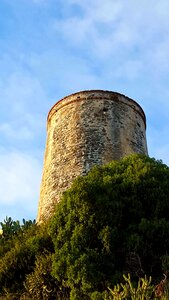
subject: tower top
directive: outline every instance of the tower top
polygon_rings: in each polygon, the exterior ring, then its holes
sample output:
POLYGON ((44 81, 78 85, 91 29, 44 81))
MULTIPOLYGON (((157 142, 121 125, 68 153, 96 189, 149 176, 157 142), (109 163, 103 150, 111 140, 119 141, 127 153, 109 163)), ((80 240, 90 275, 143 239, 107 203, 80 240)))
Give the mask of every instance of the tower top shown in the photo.
POLYGON ((132 106, 135 110, 137 106, 137 111, 141 116, 144 122, 146 129, 146 117, 143 109, 142 108, 136 101, 121 93, 116 92, 107 90, 85 90, 74 93, 70 94, 59 100, 53 105, 48 114, 47 121, 47 123, 49 123, 52 116, 56 112, 62 107, 71 104, 69 103, 85 100, 92 100, 92 99, 96 100, 105 99, 115 101, 120 101, 120 100, 124 102, 124 99, 126 99, 126 105, 132 106))

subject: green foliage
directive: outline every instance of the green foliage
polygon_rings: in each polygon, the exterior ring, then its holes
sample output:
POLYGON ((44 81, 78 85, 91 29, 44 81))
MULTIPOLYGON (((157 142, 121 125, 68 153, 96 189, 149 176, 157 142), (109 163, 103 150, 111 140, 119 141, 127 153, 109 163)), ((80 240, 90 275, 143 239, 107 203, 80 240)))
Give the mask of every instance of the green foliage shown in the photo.
POLYGON ((45 249, 50 251, 53 249, 53 245, 45 227, 38 227, 37 225, 28 223, 23 224, 22 230, 18 230, 18 232, 14 234, 11 234, 11 238, 5 239, 5 243, 0 244, 1 253, 0 262, 0 294, 8 293, 12 293, 18 291, 22 292, 23 288, 23 284, 26 275, 30 273, 34 270, 36 255, 42 253, 45 249))
POLYGON ((125 284, 122 283, 118 284, 112 289, 109 288, 110 293, 109 294, 108 299, 117 300, 127 299, 130 300, 147 300, 151 298, 154 292, 154 287, 155 286, 151 285, 151 276, 148 280, 146 276, 144 278, 140 278, 136 287, 131 281, 130 275, 128 273, 128 276, 123 275, 125 282, 125 284))
POLYGON ((78 178, 64 195, 58 206, 55 214, 51 221, 50 228, 50 233, 54 243, 55 251, 53 259, 52 275, 66 288, 70 288, 70 299, 96 299, 102 296, 107 287, 121 278, 123 273, 131 273, 132 278, 137 279, 144 274, 155 274, 155 279, 161 276, 162 271, 161 262, 161 257, 166 254, 169 248, 169 174, 169 168, 160 161, 155 160, 142 155, 133 155, 118 162, 114 161, 107 165, 102 167, 94 167, 87 176, 78 178))
POLYGON ((168 300, 169 298, 169 283, 167 280, 166 282, 162 280, 160 284, 155 287, 152 283, 152 278, 147 279, 146 275, 144 278, 139 278, 139 279, 137 283, 138 284, 131 282, 131 278, 129 273, 128 276, 123 275, 124 281, 126 282, 115 285, 112 289, 108 287, 109 291, 106 295, 105 294, 104 300, 124 300, 122 299, 129 300, 146 300, 150 299, 159 300, 168 300), (164 286, 162 286, 159 294, 156 293, 157 289, 157 287, 161 284, 164 286))
POLYGON ((31 220, 25 221, 27 220, 23 219, 23 225, 21 225, 19 221, 13 221, 11 217, 5 217, 7 218, 3 221, 5 222, 0 222, 0 223, 2 230, 1 239, 3 238, 7 239, 11 237, 13 235, 19 232, 20 231, 27 229, 32 225, 35 224, 35 220, 31 220))
POLYGON ((87 176, 78 178, 68 191, 64 193, 62 200, 57 206, 56 212, 49 225, 37 226, 34 221, 23 221, 22 225, 17 221, 7 218, 0 224, 3 231, 0 237, 0 294, 7 299, 27 299, 90 300, 119 300, 123 299, 130 300, 156 299, 152 293, 161 293, 158 299, 164 300, 169 299, 169 285, 165 277, 155 288, 152 284, 144 275, 152 275, 156 283, 160 281, 163 272, 168 277, 169 270, 169 168, 160 161, 140 155, 133 155, 118 162, 114 161, 104 167, 94 167, 87 176), (124 282, 118 285, 116 284, 123 279, 124 274, 124 282), (131 273, 131 279, 125 275, 131 273), (114 288, 109 289, 107 289, 115 284, 114 288))
POLYGON ((26 221, 24 218, 22 226, 19 221, 13 221, 11 217, 5 217, 7 218, 3 221, 5 222, 0 222, 1 228, 2 228, 2 232, 0 235, 0 257, 2 257, 14 246, 15 242, 15 237, 20 236, 21 236, 26 233, 24 232, 35 225, 35 220, 30 220, 26 221))
POLYGON ((5 217, 7 218, 3 221, 5 222, 0 222, 1 227, 2 229, 2 233, 1 238, 8 238, 13 234, 14 234, 20 230, 21 229, 20 222, 18 221, 13 221, 11 217, 5 217))
POLYGON ((64 289, 59 284, 56 279, 55 279, 51 276, 52 264, 52 255, 50 252, 46 252, 36 257, 36 261, 34 270, 33 272, 26 276, 26 280, 24 285, 26 289, 27 295, 31 297, 31 299, 42 300, 63 299, 63 295, 64 296, 66 297, 66 293, 64 293, 64 289))

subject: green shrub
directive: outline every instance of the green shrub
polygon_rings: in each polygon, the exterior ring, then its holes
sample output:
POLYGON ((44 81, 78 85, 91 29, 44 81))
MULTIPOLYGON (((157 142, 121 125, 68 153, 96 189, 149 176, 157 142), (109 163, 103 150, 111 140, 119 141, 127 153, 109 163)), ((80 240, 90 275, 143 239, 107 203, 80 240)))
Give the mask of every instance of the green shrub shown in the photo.
POLYGON ((3 232, 0 236, 0 294, 8 299, 27 299, 94 300, 118 300, 125 299, 127 300, 156 299, 154 295, 160 290, 159 299, 164 300, 169 299, 167 281, 162 281, 162 290, 160 285, 153 287, 152 283, 143 276, 153 276, 155 282, 159 282, 162 273, 169 274, 169 240, 168 236, 169 228, 169 168, 161 162, 142 155, 134 155, 117 162, 114 161, 104 167, 94 167, 86 177, 77 178, 70 189, 64 193, 62 200, 57 206, 56 214, 51 218, 50 225, 38 226, 28 221, 24 221, 22 225, 8 217, 2 225, 3 232), (123 279, 123 273, 125 282, 118 285, 116 284, 123 279), (126 276, 127 272, 131 274, 131 278, 126 276), (114 288, 106 288, 115 284, 114 288), (135 286, 133 282, 139 282, 135 286))
POLYGON ((149 280, 146 276, 143 278, 139 278, 138 282, 136 283, 132 283, 131 280, 130 274, 128 274, 128 276, 123 275, 124 281, 126 282, 115 285, 112 289, 108 288, 109 292, 107 294, 104 298, 104 300, 124 300, 122 299, 129 300, 147 300, 151 299, 158 300, 168 300, 169 298, 169 284, 168 280, 165 279, 161 281, 158 285, 154 286, 152 283, 152 279, 150 276, 149 280))
POLYGON ((33 224, 29 228, 18 232, 18 233, 11 236, 6 242, 7 246, 5 244, 5 247, 1 245, 0 270, 0 294, 2 295, 5 293, 14 293, 18 292, 22 293, 24 288, 23 283, 27 274, 31 273, 34 269, 36 256, 41 253, 46 249, 52 251, 53 245, 51 239, 47 233, 46 228, 42 227, 33 224))
POLYGON ((109 294, 108 299, 117 300, 127 299, 130 300, 141 300, 145 299, 146 300, 151 299, 152 296, 154 291, 154 287, 155 286, 151 285, 151 276, 148 280, 146 276, 144 277, 146 278, 140 278, 136 286, 131 282, 131 279, 129 273, 128 276, 123 275, 125 282, 125 284, 121 283, 116 285, 113 289, 109 288, 109 294))
POLYGON ((58 283, 56 279, 54 279, 51 275, 52 264, 51 253, 45 252, 44 254, 37 256, 34 271, 28 275, 26 276, 26 280, 24 285, 27 293, 32 299, 41 300, 63 299, 64 293, 64 292, 62 288, 58 283))
POLYGON ((52 275, 66 288, 70 288, 70 299, 91 299, 91 297, 99 297, 106 289, 110 285, 117 282, 122 278, 122 274, 130 272, 133 280, 137 280, 145 274, 149 275, 153 274, 156 281, 162 273, 161 257, 166 254, 169 249, 169 241, 168 237, 169 227, 169 168, 160 161, 141 155, 133 155, 117 162, 114 161, 107 165, 102 167, 94 167, 87 176, 76 179, 71 188, 65 192, 61 201, 57 206, 56 212, 50 223, 50 232, 55 248, 55 253, 53 256, 52 275))

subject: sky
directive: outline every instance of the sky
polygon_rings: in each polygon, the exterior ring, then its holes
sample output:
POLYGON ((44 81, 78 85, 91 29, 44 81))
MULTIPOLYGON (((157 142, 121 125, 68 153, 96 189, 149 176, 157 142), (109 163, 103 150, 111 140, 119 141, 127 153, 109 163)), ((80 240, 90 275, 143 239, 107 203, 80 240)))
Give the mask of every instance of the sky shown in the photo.
POLYGON ((169 72, 169 0, 85 0, 0 0, 0 221, 10 216, 13 220, 34 219, 37 215, 38 202, 46 138, 46 119, 49 110, 58 100, 72 93, 88 89, 98 89, 109 90, 121 93, 135 100, 142 106, 147 118, 147 139, 149 156, 162 160, 165 164, 169 165, 169 72))

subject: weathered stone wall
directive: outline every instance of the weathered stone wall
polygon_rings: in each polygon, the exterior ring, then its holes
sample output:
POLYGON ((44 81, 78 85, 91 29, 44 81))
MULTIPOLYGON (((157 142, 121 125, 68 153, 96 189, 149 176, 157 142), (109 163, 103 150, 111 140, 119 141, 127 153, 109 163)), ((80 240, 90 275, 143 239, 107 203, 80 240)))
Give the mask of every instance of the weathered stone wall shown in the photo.
POLYGON ((145 116, 141 107, 133 100, 123 95, 112 92, 95 90, 97 91, 85 91, 73 94, 62 99, 53 106, 48 115, 47 140, 40 196, 37 222, 41 222, 49 217, 60 198, 61 193, 70 186, 74 178, 80 175, 85 175, 91 168, 94 164, 105 164, 114 159, 117 160, 132 153, 142 153, 147 154, 147 148, 145 132, 146 124, 145 116))

